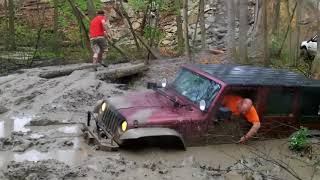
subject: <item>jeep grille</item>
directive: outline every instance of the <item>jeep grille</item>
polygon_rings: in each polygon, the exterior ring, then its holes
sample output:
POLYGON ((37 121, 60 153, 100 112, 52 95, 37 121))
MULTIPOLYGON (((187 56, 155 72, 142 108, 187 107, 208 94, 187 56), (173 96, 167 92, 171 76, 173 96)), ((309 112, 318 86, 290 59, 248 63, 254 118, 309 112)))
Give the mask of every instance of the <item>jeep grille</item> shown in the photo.
POLYGON ((108 108, 103 114, 101 119, 100 120, 102 123, 103 129, 104 127, 106 131, 112 135, 115 134, 121 120, 121 117, 115 111, 110 108, 108 108))

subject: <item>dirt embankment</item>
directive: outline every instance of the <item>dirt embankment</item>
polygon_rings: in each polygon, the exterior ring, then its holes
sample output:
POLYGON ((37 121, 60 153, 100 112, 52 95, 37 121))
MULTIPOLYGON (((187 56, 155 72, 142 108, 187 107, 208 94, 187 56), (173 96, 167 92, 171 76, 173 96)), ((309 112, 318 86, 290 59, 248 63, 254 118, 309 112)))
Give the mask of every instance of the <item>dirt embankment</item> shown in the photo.
MULTIPOLYGON (((85 122, 87 111, 92 109, 97 100, 123 94, 134 89, 143 89, 147 81, 157 81, 165 77, 171 79, 182 64, 187 62, 182 59, 154 61, 147 72, 142 75, 120 80, 116 82, 102 81, 96 78, 96 74, 105 69, 99 66, 98 72, 88 69, 77 70, 67 75, 48 79, 39 77, 40 73, 67 68, 76 68, 84 65, 70 65, 62 67, 47 67, 24 70, 19 74, 14 74, 0 78, 0 179, 18 180, 23 179, 31 180, 44 179, 162 179, 273 179, 296 179, 295 175, 305 178, 315 173, 315 177, 320 177, 318 172, 313 167, 292 159, 292 153, 288 150, 286 140, 265 142, 253 142, 248 146, 243 146, 234 144, 228 145, 198 147, 190 147, 186 151, 151 148, 147 148, 143 150, 127 150, 121 149, 118 153, 96 151, 94 147, 85 144, 82 136, 80 123, 85 122), (259 151, 266 153, 259 155, 252 153, 248 147, 261 147, 259 151)), ((204 63, 216 62, 214 58, 208 56, 200 60, 204 63)), ((113 65, 108 68, 114 68, 125 65, 113 65)))

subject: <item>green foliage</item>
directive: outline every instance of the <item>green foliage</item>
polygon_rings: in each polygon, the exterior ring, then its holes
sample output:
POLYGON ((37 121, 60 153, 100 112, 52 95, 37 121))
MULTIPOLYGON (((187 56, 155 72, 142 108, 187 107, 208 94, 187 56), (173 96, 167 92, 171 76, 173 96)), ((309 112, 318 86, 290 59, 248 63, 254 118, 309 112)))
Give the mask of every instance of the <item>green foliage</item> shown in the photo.
POLYGON ((129 5, 136 11, 142 11, 146 9, 148 1, 146 0, 128 0, 129 5))
MULTIPOLYGON (((59 13, 59 19, 58 17, 59 25, 60 27, 64 29, 68 28, 70 25, 78 23, 76 18, 68 1, 66 0, 62 1, 64 2, 59 3, 58 9, 59 13)), ((87 0, 74 0, 75 3, 77 7, 79 7, 83 12, 87 12, 87 0)), ((99 0, 93 0, 94 4, 96 9, 100 9, 102 6, 102 2, 99 0)), ((53 6, 53 0, 49 0, 52 4, 53 6)), ((86 24, 87 26, 88 28, 88 24, 86 24)))
POLYGON ((290 66, 292 66, 292 60, 290 54, 291 53, 289 48, 283 47, 282 51, 280 55, 278 54, 281 47, 284 35, 284 34, 277 35, 279 36, 273 35, 271 37, 271 41, 269 45, 269 51, 271 66, 273 66, 281 68, 286 68, 290 66))
POLYGON ((114 49, 113 48, 111 49, 107 52, 106 57, 107 63, 114 62, 121 58, 122 57, 120 53, 114 49))
POLYGON ((37 32, 38 31, 30 31, 30 27, 27 25, 19 23, 15 23, 15 38, 17 46, 29 46, 34 47, 36 42, 37 32))
POLYGON ((308 133, 308 129, 303 127, 304 128, 301 128, 296 132, 292 135, 291 136, 289 140, 290 143, 289 148, 292 150, 299 151, 304 150, 310 146, 310 142, 308 140, 307 136, 309 135, 308 133))
POLYGON ((283 40, 282 37, 283 36, 273 36, 272 35, 271 40, 270 55, 273 56, 275 56, 278 52, 281 47, 281 41, 283 40))
MULTIPOLYGON (((146 6, 150 5, 150 0, 128 0, 129 5, 136 11, 143 11, 148 7, 146 6)), ((170 8, 168 1, 169 0, 151 0, 151 3, 155 3, 153 4, 161 11, 159 12, 164 12, 169 10, 170 8)))
POLYGON ((155 28, 151 26, 145 26, 144 31, 144 37, 150 39, 148 38, 152 38, 152 37, 158 41, 164 36, 164 32, 163 32, 157 28, 155 28))

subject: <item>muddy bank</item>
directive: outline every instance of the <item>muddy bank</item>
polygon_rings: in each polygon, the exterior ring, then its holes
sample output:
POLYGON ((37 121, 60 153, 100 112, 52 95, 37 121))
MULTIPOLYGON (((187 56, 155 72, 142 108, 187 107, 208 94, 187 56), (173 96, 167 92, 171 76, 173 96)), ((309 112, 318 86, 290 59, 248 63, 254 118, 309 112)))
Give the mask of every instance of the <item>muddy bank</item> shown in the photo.
POLYGON ((2 179, 15 180, 31 180, 46 179, 50 180, 65 179, 73 179, 76 177, 83 177, 87 176, 88 168, 76 167, 78 168, 72 168, 64 163, 60 162, 56 160, 43 160, 45 161, 40 161, 36 162, 28 161, 20 163, 18 162, 10 162, 4 170, 3 169, 2 177, 0 176, 2 179))
POLYGON ((2 179, 50 179, 106 179, 104 178, 113 179, 181 179, 210 179, 214 180, 255 179, 294 179, 291 174, 291 177, 279 166, 267 161, 262 158, 250 158, 242 159, 225 168, 218 166, 212 166, 195 161, 192 157, 184 159, 183 161, 177 163, 164 160, 155 161, 151 160, 143 162, 139 162, 128 160, 119 154, 112 154, 114 155, 96 156, 90 157, 78 166, 70 166, 56 160, 44 160, 36 162, 29 161, 19 162, 11 162, 3 169, 0 171, 2 179), (284 177, 286 173, 288 176, 284 177))

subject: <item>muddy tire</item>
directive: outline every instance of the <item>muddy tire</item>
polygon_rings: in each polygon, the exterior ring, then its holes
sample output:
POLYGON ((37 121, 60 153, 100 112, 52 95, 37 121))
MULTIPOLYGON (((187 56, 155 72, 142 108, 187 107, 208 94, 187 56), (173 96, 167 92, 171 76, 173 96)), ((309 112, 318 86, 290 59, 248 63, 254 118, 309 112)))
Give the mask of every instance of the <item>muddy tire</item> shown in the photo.
POLYGON ((171 136, 157 136, 153 137, 147 137, 131 140, 129 140, 123 141, 122 146, 123 148, 128 149, 143 149, 147 147, 157 147, 166 149, 170 149, 185 150, 185 147, 183 143, 179 138, 171 136))

